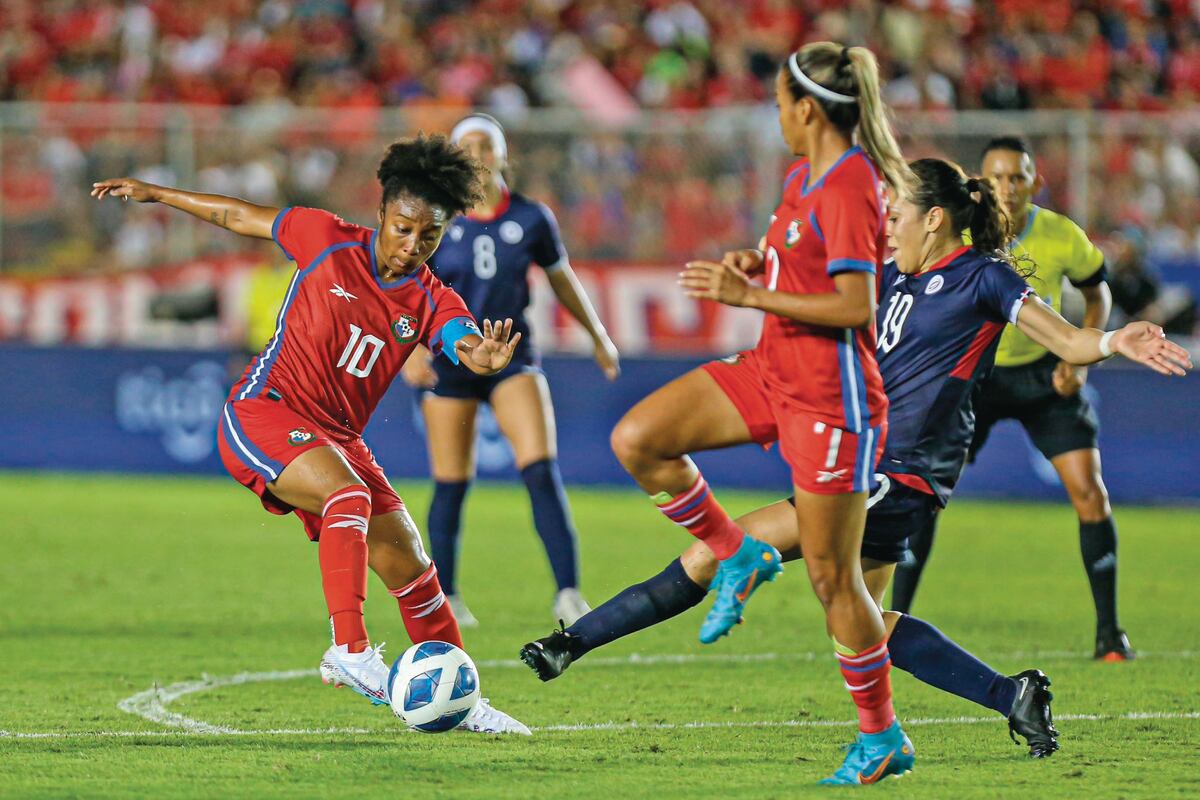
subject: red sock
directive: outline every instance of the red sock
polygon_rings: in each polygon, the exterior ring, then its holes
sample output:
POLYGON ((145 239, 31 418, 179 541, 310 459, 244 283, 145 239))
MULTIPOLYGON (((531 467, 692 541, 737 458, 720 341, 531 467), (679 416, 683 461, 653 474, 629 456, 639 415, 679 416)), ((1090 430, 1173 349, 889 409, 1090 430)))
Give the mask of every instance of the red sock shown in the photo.
POLYGON ((659 510, 674 522, 686 528, 691 534, 705 543, 719 559, 724 560, 733 555, 741 545, 745 535, 715 499, 702 475, 698 475, 696 480, 689 489, 664 503, 656 503, 659 510))
POLYGON ((435 565, 431 564, 417 579, 404 587, 389 592, 397 598, 407 632, 414 643, 436 640, 447 642, 462 649, 463 645, 459 628, 450 606, 440 586, 435 565))
POLYGON ((335 644, 348 646, 349 652, 362 652, 369 644, 363 617, 368 563, 367 529, 371 513, 371 496, 366 486, 354 485, 342 489, 330 496, 323 510, 319 549, 319 559, 323 586, 335 644))
POLYGON ((885 639, 880 644, 854 655, 836 653, 846 685, 858 709, 860 730, 865 733, 878 733, 888 728, 895 720, 890 679, 891 662, 885 639))

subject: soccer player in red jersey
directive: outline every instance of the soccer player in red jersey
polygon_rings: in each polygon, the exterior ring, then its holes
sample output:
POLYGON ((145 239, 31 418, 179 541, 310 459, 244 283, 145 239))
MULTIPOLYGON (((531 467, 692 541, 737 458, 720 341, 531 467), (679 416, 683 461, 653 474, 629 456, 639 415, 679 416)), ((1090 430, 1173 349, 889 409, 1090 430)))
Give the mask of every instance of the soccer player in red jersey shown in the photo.
MULTIPOLYGON (((363 619, 368 565, 397 599, 405 626, 414 643, 438 639, 462 647, 458 625, 410 516, 361 436, 369 417, 417 343, 478 375, 493 375, 508 366, 521 335, 511 336, 512 320, 484 322, 482 334, 460 297, 436 278, 426 265, 453 216, 474 206, 481 194, 476 162, 441 136, 398 141, 389 148, 377 172, 382 191, 377 228, 365 228, 318 209, 261 207, 236 198, 188 192, 123 178, 93 183, 92 195, 163 203, 242 235, 273 240, 297 266, 279 313, 275 334, 234 386, 220 416, 218 442, 222 460, 233 478, 256 493, 271 514, 295 513, 318 548, 321 575, 334 640, 319 666, 325 682, 349 686, 378 705, 388 703, 388 668, 378 647, 371 648, 363 619)), ((482 700, 460 726, 473 731, 530 733, 527 727, 482 700)))
POLYGON ((845 681, 859 710, 861 734, 832 783, 869 783, 911 769, 914 752, 893 711, 884 622, 864 583, 859 561, 868 492, 885 436, 886 400, 874 355, 875 275, 883 260, 885 208, 883 180, 903 190, 910 175, 889 128, 879 90, 878 67, 871 51, 818 41, 793 54, 777 76, 776 92, 783 138, 800 160, 788 176, 781 201, 768 231, 766 253, 721 263, 692 261, 680 279, 689 296, 767 311, 759 345, 730 362, 712 362, 670 383, 638 403, 618 424, 611 437, 616 455, 666 516, 706 543, 721 561, 714 608, 701 628, 701 641, 713 642, 736 624, 753 590, 781 570, 779 551, 744 534, 716 501, 688 452, 767 440, 777 429, 781 454, 791 467, 808 574, 825 611, 845 681), (747 275, 765 269, 765 287, 752 286, 747 275))

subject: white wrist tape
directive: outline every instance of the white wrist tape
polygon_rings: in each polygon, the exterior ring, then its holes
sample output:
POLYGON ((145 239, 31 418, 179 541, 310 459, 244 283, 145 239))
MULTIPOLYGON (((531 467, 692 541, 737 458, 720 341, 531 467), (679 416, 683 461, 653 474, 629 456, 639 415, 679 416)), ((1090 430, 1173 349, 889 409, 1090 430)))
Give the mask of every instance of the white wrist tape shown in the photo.
POLYGON ((1103 358, 1108 358, 1114 355, 1114 351, 1111 349, 1110 342, 1117 331, 1108 331, 1102 335, 1099 341, 1099 349, 1103 358))

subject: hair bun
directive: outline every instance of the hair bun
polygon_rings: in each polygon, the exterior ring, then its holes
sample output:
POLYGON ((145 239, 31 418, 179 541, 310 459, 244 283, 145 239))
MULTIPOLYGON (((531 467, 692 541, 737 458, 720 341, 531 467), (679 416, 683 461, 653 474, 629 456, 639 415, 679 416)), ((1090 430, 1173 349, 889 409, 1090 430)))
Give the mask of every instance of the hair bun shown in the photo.
POLYGON ((981 191, 982 187, 982 182, 977 178, 972 177, 967 180, 965 186, 967 192, 972 194, 981 191))

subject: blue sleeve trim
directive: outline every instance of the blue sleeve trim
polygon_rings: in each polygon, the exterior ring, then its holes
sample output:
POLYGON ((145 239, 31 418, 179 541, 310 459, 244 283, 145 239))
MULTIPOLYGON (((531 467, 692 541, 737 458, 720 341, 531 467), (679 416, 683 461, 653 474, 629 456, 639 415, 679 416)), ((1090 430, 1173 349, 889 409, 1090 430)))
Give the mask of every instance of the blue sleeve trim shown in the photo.
POLYGON ((816 216, 814 212, 810 212, 808 217, 810 225, 820 240, 820 241, 824 242, 825 238, 822 230, 821 229, 816 216))
POLYGON ((467 335, 481 335, 475 321, 469 317, 457 317, 444 324, 430 344, 435 348, 440 344, 441 354, 457 366, 460 362, 456 349, 457 343, 467 335))
POLYGON ((827 265, 827 273, 831 276, 843 272, 856 271, 867 272, 875 275, 876 267, 875 262, 861 259, 840 258, 829 261, 827 265))
POLYGON ((278 235, 279 229, 285 216, 294 208, 292 207, 284 207, 277 215, 272 225, 271 234, 272 238, 284 254, 289 260, 295 261, 295 259, 282 244, 279 240, 278 235))

